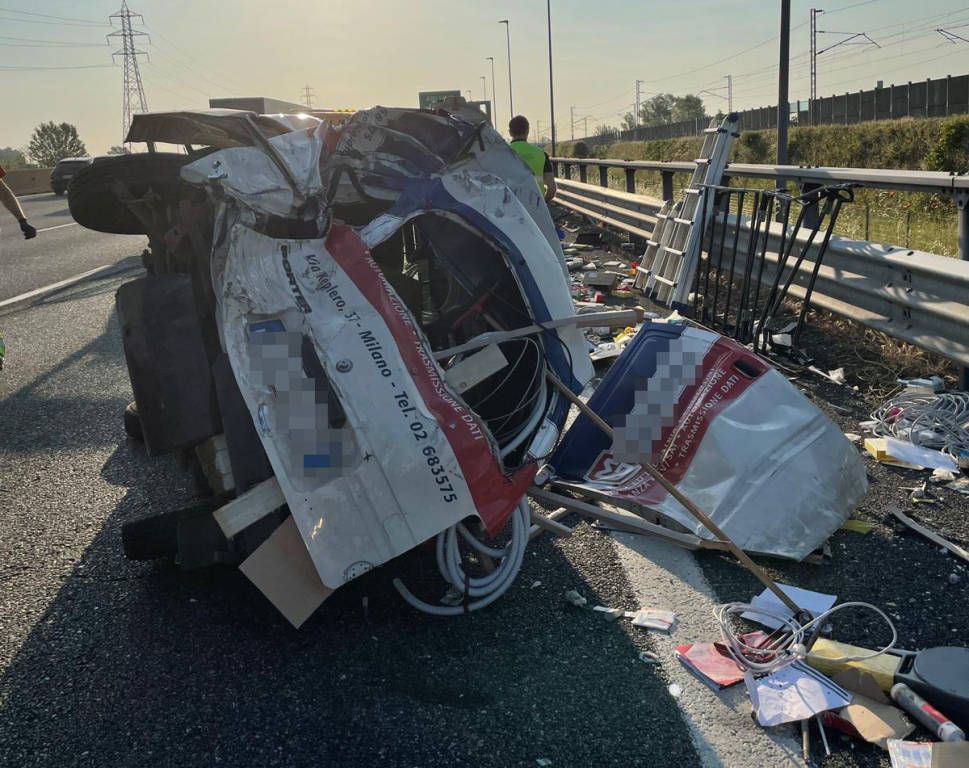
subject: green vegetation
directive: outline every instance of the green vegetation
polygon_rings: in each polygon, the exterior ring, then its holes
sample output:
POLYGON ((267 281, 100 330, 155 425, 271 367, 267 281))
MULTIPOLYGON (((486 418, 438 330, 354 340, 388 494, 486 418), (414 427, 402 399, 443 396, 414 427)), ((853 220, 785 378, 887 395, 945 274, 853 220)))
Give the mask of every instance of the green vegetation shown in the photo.
MULTIPOLYGON (((969 115, 945 118, 906 119, 864 123, 846 126, 792 127, 789 136, 790 164, 844 167, 938 170, 959 173, 969 172, 969 115)), ((846 236, 899 245, 947 255, 957 255, 957 214, 953 200, 943 195, 862 189, 856 192, 856 202, 844 208, 837 229, 846 236)), ((687 161, 695 159, 700 151, 702 136, 644 142, 621 142, 591 148, 595 157, 630 160, 687 161)), ((776 131, 747 131, 735 144, 730 160, 740 163, 773 163, 776 153, 776 131)), ((637 173, 637 185, 643 194, 660 197, 661 183, 660 173, 637 173)), ((625 189, 623 171, 612 170, 609 179, 610 187, 625 189)), ((770 182, 751 179, 734 179, 733 186, 766 187, 770 182)), ((571 143, 565 142, 558 146, 558 156, 573 156, 571 143)), ((675 185, 677 192, 687 181, 686 174, 676 174, 675 185)), ((589 178, 594 184, 599 178, 593 171, 589 178)))

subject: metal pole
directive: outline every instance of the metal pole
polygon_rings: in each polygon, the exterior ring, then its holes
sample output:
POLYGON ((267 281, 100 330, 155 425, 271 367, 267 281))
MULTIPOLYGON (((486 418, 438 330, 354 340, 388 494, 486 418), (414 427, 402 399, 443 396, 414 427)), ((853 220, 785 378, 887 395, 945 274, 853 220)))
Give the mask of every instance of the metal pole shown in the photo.
POLYGON ((574 116, 574 106, 570 106, 570 118, 571 136, 571 140, 575 141, 574 140, 574 127, 575 123, 574 116))
POLYGON ((493 55, 485 58, 491 62, 492 98, 493 122, 496 129, 498 129, 499 124, 497 110, 497 102, 495 88, 495 80, 494 59, 493 55))
POLYGON ((482 80, 483 99, 487 101, 487 80, 486 76, 480 76, 481 82, 482 80))
POLYGON ((641 99, 640 92, 640 87, 643 80, 636 80, 636 97, 635 102, 634 125, 638 127, 640 120, 641 99))
MULTIPOLYGON (((963 190, 955 194, 955 201, 959 215, 958 230, 958 242, 959 254, 962 260, 969 261, 969 191, 963 190)), ((963 367, 961 371, 960 384, 962 390, 969 390, 969 367, 963 367)))
MULTIPOLYGON (((790 32, 790 0, 781 0, 781 13, 779 59, 778 95, 777 118, 777 165, 784 165, 788 164, 788 152, 787 139, 789 116, 789 104, 788 97, 790 32)), ((778 181, 778 189, 783 189, 783 182, 778 181)))
POLYGON ((728 74, 726 77, 727 83, 728 97, 728 114, 733 113, 732 83, 732 75, 728 74))
POLYGON ((551 141, 552 155, 556 155, 556 137, 554 113, 554 88, 553 77, 552 54, 552 38, 551 25, 550 0, 547 0, 548 41, 549 61, 549 85, 550 107, 551 133, 551 141))
POLYGON ((506 24, 506 39, 508 66, 509 90, 510 115, 514 118, 513 97, 512 72, 510 46, 510 22, 508 19, 499 21, 499 24, 506 24))

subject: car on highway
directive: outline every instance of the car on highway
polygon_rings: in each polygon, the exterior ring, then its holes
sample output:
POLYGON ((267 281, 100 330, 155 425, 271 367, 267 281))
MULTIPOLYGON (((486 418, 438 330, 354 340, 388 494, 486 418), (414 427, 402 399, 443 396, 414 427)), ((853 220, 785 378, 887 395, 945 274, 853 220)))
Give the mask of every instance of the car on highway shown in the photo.
POLYGON ((61 195, 65 194, 72 180, 78 173, 91 165, 94 159, 90 157, 73 157, 63 159, 58 161, 51 173, 50 180, 52 189, 56 195, 61 195))

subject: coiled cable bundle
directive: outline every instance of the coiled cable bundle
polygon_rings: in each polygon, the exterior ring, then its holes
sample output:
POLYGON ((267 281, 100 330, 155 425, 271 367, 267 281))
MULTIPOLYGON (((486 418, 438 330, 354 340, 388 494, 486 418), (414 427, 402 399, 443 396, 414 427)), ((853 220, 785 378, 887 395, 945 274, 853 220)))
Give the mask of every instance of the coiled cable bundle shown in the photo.
POLYGON ((876 435, 906 440, 917 446, 938 450, 957 460, 961 454, 969 453, 969 392, 952 392, 937 394, 903 392, 883 405, 871 414, 871 419, 876 422, 873 429, 876 435))
POLYGON ((511 538, 504 547, 498 548, 485 545, 461 523, 452 526, 439 534, 436 541, 436 556, 438 568, 442 577, 448 584, 452 593, 463 596, 463 605, 436 605, 425 602, 413 595, 398 577, 394 579, 393 584, 402 597, 413 607, 426 613, 442 616, 453 616, 483 608, 495 601, 510 587, 521 567, 529 537, 530 519, 530 508, 526 497, 522 497, 511 517, 511 538), (501 559, 495 570, 483 577, 470 577, 462 565, 462 556, 459 545, 459 539, 464 541, 477 553, 501 559))
POLYGON ((769 674, 796 660, 808 658, 812 655, 805 642, 817 628, 822 627, 833 614, 848 608, 866 607, 878 614, 891 629, 892 640, 882 649, 859 655, 836 657, 823 657, 825 661, 836 663, 867 660, 883 654, 892 649, 897 641, 897 631, 888 616, 876 606, 863 602, 848 602, 837 605, 805 623, 801 624, 793 618, 776 614, 759 606, 736 602, 719 605, 714 608, 714 616, 720 627, 722 641, 730 655, 743 670, 758 674, 769 674), (769 637, 770 641, 758 646, 751 646, 741 640, 728 620, 732 615, 749 612, 773 619, 784 632, 776 632, 769 637))

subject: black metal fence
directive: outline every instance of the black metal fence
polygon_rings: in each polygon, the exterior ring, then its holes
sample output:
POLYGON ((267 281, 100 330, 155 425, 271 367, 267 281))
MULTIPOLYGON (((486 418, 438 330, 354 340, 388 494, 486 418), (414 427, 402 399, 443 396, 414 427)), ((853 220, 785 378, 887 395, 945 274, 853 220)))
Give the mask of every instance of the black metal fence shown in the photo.
MULTIPOLYGON (((801 102, 792 109, 791 117, 800 125, 850 124, 868 121, 895 119, 906 117, 940 117, 969 113, 969 74, 966 74, 871 89, 816 99, 813 103, 801 102)), ((709 117, 651 127, 644 127, 580 139, 590 146, 608 144, 620 141, 644 141, 676 138, 700 135, 709 122, 709 117)), ((763 130, 777 128, 777 106, 741 110, 741 129, 746 130, 763 130)))

